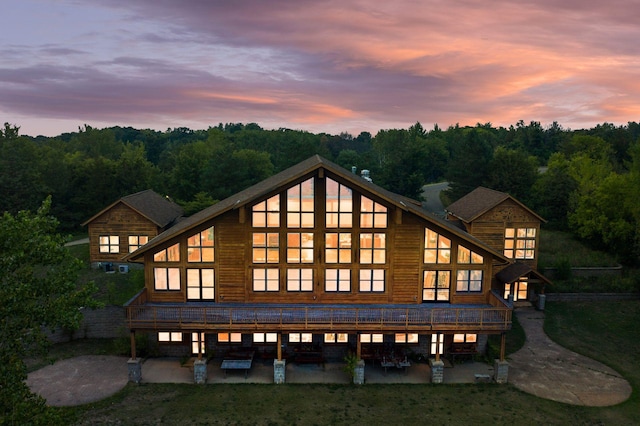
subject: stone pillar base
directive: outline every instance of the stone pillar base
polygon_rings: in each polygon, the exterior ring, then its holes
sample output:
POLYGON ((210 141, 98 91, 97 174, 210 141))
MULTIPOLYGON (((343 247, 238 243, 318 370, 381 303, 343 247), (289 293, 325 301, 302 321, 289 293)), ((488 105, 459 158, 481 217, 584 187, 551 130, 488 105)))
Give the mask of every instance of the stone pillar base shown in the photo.
POLYGON ((193 366, 194 378, 194 382, 197 384, 205 384, 207 380, 207 364, 206 360, 200 359, 201 360, 196 359, 193 366))
POLYGON ((136 358, 137 359, 129 359, 127 363, 128 365, 128 381, 138 384, 141 382, 142 377, 141 370, 141 363, 140 359, 136 358))
POLYGON ((440 360, 439 362, 434 359, 429 360, 431 371, 431 383, 443 383, 444 375, 444 362, 440 360))
POLYGON ((353 383, 359 385, 360 385, 364 384, 365 378, 364 372, 365 370, 365 364, 364 360, 359 360, 354 370, 353 383))
POLYGON ((277 384, 283 384, 285 383, 286 361, 287 360, 280 360, 274 359, 274 383, 277 384))
POLYGON ((497 358, 494 363, 494 379, 496 383, 503 384, 507 383, 508 379, 509 362, 505 361, 501 361, 497 358))
POLYGON ((545 308, 546 296, 545 294, 541 294, 539 295, 538 296, 538 310, 543 311, 545 308))

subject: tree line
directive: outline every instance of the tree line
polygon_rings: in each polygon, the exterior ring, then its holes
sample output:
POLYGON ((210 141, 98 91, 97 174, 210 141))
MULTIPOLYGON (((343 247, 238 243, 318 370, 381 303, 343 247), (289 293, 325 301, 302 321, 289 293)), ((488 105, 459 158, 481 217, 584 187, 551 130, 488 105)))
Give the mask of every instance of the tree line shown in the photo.
POLYGON ((555 123, 544 127, 538 122, 520 122, 508 127, 495 127, 490 123, 426 130, 419 122, 406 129, 382 129, 374 136, 365 131, 356 136, 345 133, 334 135, 287 129, 267 130, 254 123, 228 123, 202 130, 175 128, 164 131, 118 127, 99 129, 86 125, 74 132, 52 137, 19 135, 19 126, 6 123, 0 131, 0 212, 35 211, 49 195, 52 199, 51 212, 67 231, 77 230, 80 224, 122 196, 150 188, 182 205, 188 214, 194 213, 313 155, 318 154, 346 168, 368 169, 375 183, 391 191, 420 200, 423 184, 444 181, 450 183, 445 199, 451 203, 480 185, 511 194, 548 220, 547 226, 569 231, 593 245, 617 254, 623 263, 638 263, 640 252, 640 124, 633 121, 619 127, 606 122, 590 129, 572 130, 555 123))

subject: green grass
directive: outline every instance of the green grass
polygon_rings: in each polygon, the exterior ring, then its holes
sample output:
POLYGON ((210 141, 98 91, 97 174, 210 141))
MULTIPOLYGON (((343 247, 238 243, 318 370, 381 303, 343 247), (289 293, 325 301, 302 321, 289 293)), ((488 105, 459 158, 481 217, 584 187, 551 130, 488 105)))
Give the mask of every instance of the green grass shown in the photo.
MULTIPOLYGON (((640 368, 637 326, 640 322, 640 302, 573 303, 547 303, 545 330, 554 340, 576 351, 608 364, 630 381, 634 390, 631 399, 614 407, 580 407, 541 399, 520 391, 510 385, 485 384, 453 385, 249 385, 222 385, 156 384, 130 385, 112 397, 96 403, 60 409, 65 415, 75 416, 78 424, 122 424, 126 425, 159 424, 267 425, 420 424, 529 425, 605 425, 634 425, 640 415, 640 368)), ((515 340, 513 351, 522 343, 518 324, 506 341, 515 340)))
POLYGON ((110 274, 105 273, 102 269, 91 269, 89 259, 89 248, 88 244, 81 244, 67 247, 72 254, 83 262, 84 266, 79 275, 79 283, 85 283, 93 281, 99 289, 95 297, 99 301, 109 305, 123 305, 144 287, 144 274, 142 269, 138 269, 131 267, 129 273, 123 274, 117 272, 110 274))
POLYGON ((573 238, 569 233, 544 229, 542 229, 540 234, 539 249, 539 264, 540 268, 547 267, 561 267, 565 263, 572 267, 610 267, 618 265, 615 257, 605 252, 593 250, 573 238))

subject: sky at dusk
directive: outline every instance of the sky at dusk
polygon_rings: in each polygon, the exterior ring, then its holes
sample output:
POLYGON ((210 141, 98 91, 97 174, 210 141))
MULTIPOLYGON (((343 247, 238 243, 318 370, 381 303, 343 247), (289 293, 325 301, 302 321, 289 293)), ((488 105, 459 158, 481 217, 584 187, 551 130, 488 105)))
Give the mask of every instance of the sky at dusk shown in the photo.
POLYGON ((20 134, 52 136, 75 131, 86 123, 94 127, 127 126, 160 130, 177 127, 204 129, 222 122, 257 123, 268 130, 281 127, 334 134, 367 131, 374 135, 381 129, 406 128, 418 121, 426 128, 485 123, 506 127, 521 120, 560 124, 569 129, 588 128, 607 121, 618 125, 640 120, 640 2, 633 0, 498 0, 494 1, 406 0, 386 1, 352 0, 3 0, 0 30, 0 121, 20 126, 20 134))

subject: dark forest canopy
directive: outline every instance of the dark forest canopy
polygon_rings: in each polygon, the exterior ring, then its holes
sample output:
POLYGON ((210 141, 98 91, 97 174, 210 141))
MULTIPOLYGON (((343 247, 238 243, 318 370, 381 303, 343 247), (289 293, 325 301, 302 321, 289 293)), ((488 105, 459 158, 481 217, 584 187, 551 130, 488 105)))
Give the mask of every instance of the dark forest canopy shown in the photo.
POLYGON ((84 221, 124 195, 150 188, 175 200, 190 214, 233 194, 313 155, 318 154, 346 168, 368 169, 375 183, 387 189, 416 199, 420 199, 424 183, 449 181, 448 201, 454 201, 480 185, 509 193, 534 209, 549 221, 548 226, 569 230, 578 236, 616 252, 627 262, 637 261, 640 248, 640 124, 633 122, 620 126, 604 123, 590 129, 570 130, 555 122, 549 126, 521 121, 506 128, 479 123, 475 126, 451 126, 445 130, 436 125, 428 131, 419 122, 407 129, 383 129, 374 136, 365 131, 356 136, 345 133, 334 135, 287 129, 267 130, 254 123, 223 123, 205 130, 175 128, 164 131, 118 127, 99 129, 86 125, 75 132, 52 137, 19 135, 19 126, 6 123, 0 131, 0 211, 35 210, 49 194, 53 200, 52 213, 60 220, 62 229, 75 230, 84 221))

